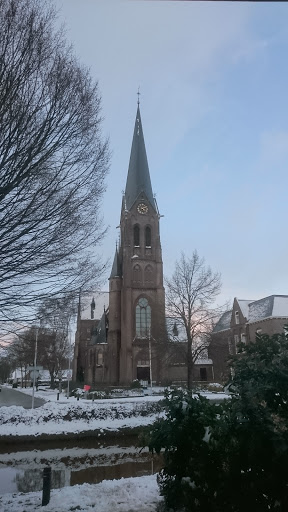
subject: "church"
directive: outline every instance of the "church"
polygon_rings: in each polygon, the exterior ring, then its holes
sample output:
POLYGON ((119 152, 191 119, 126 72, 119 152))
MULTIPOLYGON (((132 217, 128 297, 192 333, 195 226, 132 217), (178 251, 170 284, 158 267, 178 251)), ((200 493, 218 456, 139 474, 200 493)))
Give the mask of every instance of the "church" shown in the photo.
MULTIPOLYGON (((73 380, 93 386, 102 384, 128 386, 135 380, 166 384, 170 382, 185 383, 187 371, 184 339, 178 339, 181 334, 178 330, 174 319, 165 318, 165 292, 163 284, 163 267, 159 225, 160 216, 157 204, 152 188, 145 146, 140 110, 138 103, 125 191, 123 195, 120 216, 120 240, 115 252, 114 259, 109 279, 109 292, 102 292, 90 298, 81 298, 79 302, 74 357, 73 380), (171 343, 170 331, 174 340, 182 343, 171 343)), ((212 380, 211 372, 212 361, 207 360, 205 364, 207 379, 212 380)))

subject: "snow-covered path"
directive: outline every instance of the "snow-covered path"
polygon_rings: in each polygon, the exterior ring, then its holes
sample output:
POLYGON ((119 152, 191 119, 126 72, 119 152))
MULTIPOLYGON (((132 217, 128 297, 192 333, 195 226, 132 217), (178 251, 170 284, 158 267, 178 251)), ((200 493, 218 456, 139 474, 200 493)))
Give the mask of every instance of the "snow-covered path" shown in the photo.
POLYGON ((38 492, 25 494, 6 494, 0 497, 0 508, 1 512, 33 512, 42 510, 46 512, 68 512, 72 511, 107 512, 155 512, 157 503, 161 500, 159 493, 155 475, 109 481, 107 480, 95 485, 84 484, 80 486, 67 487, 51 491, 51 497, 50 502, 45 508, 41 508, 42 494, 38 492))

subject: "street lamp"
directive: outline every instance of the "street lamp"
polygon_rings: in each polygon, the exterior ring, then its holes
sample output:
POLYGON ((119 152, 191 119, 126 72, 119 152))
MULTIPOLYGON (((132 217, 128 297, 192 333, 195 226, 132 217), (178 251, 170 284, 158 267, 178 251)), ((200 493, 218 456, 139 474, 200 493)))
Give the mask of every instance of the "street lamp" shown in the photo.
POLYGON ((68 368, 67 391, 67 399, 69 399, 70 389, 70 371, 71 373, 70 366, 70 360, 71 342, 71 330, 68 323, 68 351, 69 349, 68 356, 68 368))
POLYGON ((36 327, 35 336, 35 345, 34 360, 33 379, 32 399, 32 409, 34 409, 34 397, 35 391, 36 373, 37 354, 38 336, 38 327, 36 327))
POLYGON ((151 327, 149 327, 149 359, 150 375, 150 384, 151 390, 153 386, 152 383, 152 358, 151 341, 151 327))

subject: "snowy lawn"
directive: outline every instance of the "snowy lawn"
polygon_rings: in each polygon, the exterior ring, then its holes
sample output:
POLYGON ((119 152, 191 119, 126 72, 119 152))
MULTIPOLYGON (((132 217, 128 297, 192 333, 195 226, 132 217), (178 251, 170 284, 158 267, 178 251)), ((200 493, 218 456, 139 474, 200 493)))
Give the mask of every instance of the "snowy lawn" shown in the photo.
POLYGON ((42 493, 38 492, 23 494, 6 494, 0 497, 0 508, 1 512, 32 512, 42 510, 46 512, 66 512, 70 511, 109 512, 155 512, 157 503, 161 500, 158 489, 156 479, 156 475, 147 476, 108 481, 107 480, 95 485, 86 484, 54 490, 51 491, 51 496, 50 503, 44 508, 41 507, 42 497, 42 493))
MULTIPOLYGON (((76 434, 89 431, 99 431, 99 435, 105 431, 117 432, 121 429, 129 429, 152 424, 160 416, 164 416, 161 403, 163 395, 152 394, 147 396, 143 396, 123 398, 113 398, 102 400, 86 400, 82 398, 78 401, 75 397, 66 398, 62 393, 57 401, 57 390, 39 390, 35 395, 40 398, 49 399, 43 406, 32 410, 17 406, 0 407, 0 436, 30 436, 66 434, 72 433, 76 434)), ((224 393, 200 393, 210 399, 217 400, 229 397, 224 393)), ((32 389, 17 389, 28 394, 32 394, 32 389)))

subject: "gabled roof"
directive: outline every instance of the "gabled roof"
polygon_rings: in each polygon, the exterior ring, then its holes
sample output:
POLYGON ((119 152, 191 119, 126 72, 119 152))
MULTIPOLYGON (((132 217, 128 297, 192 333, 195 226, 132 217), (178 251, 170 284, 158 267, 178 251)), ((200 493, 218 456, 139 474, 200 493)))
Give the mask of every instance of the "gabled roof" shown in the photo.
POLYGON ((251 300, 244 300, 236 299, 238 303, 242 313, 245 318, 248 319, 249 315, 249 304, 255 301, 251 300))
POLYGON ((146 197, 153 207, 155 208, 155 202, 153 195, 147 158, 144 139, 139 106, 138 104, 132 144, 129 165, 126 185, 125 194, 126 209, 130 210, 134 203, 141 193, 144 193, 146 197))

